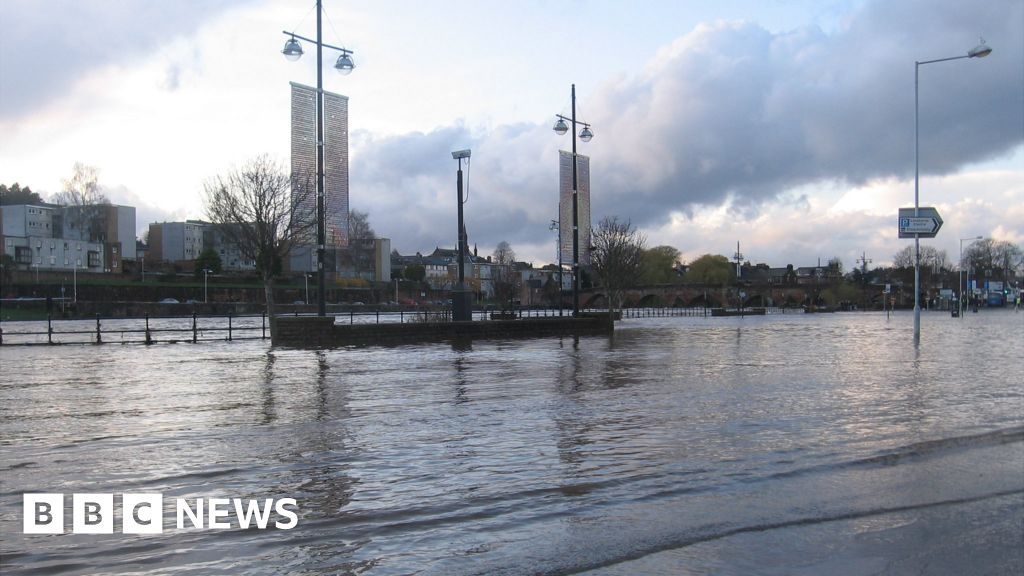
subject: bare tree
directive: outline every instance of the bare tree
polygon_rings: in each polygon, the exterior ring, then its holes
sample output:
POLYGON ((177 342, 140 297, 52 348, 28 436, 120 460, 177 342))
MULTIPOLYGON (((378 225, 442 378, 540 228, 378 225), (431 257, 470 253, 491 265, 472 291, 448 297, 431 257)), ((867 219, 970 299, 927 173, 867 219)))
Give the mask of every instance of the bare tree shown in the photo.
POLYGON ((613 313, 620 307, 623 291, 635 283, 642 269, 646 240, 628 221, 620 222, 617 217, 605 217, 592 234, 592 266, 599 282, 607 293, 608 309, 613 313))
POLYGON ((349 237, 357 239, 375 239, 376 235, 368 220, 368 213, 355 210, 351 210, 349 216, 349 237))
POLYGON ((514 263, 517 256, 508 241, 500 241, 492 255, 492 281, 497 299, 502 302, 513 300, 515 289, 515 276, 514 263))
POLYGON ((1009 279, 1009 272, 1014 269, 1017 262, 1021 256, 1021 247, 1011 242, 994 240, 989 237, 972 243, 964 253, 965 265, 975 270, 977 274, 983 275, 990 274, 995 271, 1000 271, 1003 280, 1009 279))
MULTIPOLYGON (((948 267, 948 257, 945 250, 939 250, 931 246, 920 246, 920 256, 922 269, 936 270, 937 271, 948 267)), ((907 245, 893 256, 893 266, 897 268, 912 268, 914 265, 914 245, 907 245)))
POLYGON ((368 220, 368 213, 355 210, 351 210, 349 214, 349 245, 348 249, 356 277, 363 271, 371 270, 371 263, 373 259, 373 241, 376 235, 368 220))
POLYGON ((65 236, 72 230, 76 230, 75 234, 79 237, 94 242, 104 242, 106 225, 104 205, 109 205, 109 201, 101 191, 98 182, 98 170, 94 167, 75 162, 71 178, 62 180, 63 189, 51 198, 54 202, 64 207, 65 236))
POLYGON ((310 193, 310 186, 299 187, 300 192, 293 195, 292 179, 280 164, 265 156, 259 156, 221 176, 217 176, 205 184, 205 206, 207 217, 222 237, 236 246, 243 258, 254 261, 263 281, 268 315, 272 317, 274 312, 273 279, 294 245, 308 239, 316 226, 315 204, 303 196, 310 193))

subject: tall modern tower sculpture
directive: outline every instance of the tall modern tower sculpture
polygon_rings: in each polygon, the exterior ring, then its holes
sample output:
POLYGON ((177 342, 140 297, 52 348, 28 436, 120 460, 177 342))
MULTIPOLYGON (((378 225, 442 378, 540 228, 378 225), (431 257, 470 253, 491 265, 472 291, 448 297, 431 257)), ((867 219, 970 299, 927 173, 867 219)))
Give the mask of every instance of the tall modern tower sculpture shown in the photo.
MULTIPOLYGON (((328 250, 347 247, 349 239, 348 220, 349 210, 348 97, 324 91, 324 147, 326 246, 328 250)), ((316 193, 316 88, 292 82, 291 87, 291 171, 293 194, 302 195, 304 213, 315 214, 316 193)), ((311 227, 309 245, 316 245, 315 228, 311 227)))
MULTIPOLYGON (((573 231, 569 223, 573 222, 573 195, 572 152, 559 151, 559 221, 568 224, 560 227, 560 249, 562 262, 574 263, 573 250, 573 231)), ((591 225, 590 176, 588 156, 577 154, 578 206, 578 221, 579 233, 578 240, 579 266, 590 266, 591 225)))

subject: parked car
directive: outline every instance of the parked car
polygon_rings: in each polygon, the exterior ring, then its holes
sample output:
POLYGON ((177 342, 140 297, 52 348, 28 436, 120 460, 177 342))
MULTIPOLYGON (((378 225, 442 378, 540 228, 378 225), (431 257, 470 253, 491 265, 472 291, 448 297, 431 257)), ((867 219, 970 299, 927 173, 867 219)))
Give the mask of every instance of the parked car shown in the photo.
POLYGON ((177 299, 173 298, 165 298, 161 300, 160 299, 159 303, 164 304, 177 304, 181 303, 177 299))

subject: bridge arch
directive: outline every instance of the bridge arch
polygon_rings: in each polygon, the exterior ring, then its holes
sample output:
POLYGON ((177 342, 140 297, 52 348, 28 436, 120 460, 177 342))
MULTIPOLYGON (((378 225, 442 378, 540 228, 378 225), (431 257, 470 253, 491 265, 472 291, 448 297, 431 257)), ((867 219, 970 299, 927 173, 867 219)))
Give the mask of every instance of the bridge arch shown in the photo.
POLYGON ((646 294, 638 301, 638 306, 642 308, 657 307, 663 307, 664 303, 660 295, 656 294, 646 294))
POLYGON ((772 301, 770 297, 766 297, 761 294, 754 294, 747 298, 743 303, 743 307, 768 307, 772 306, 772 301))
POLYGON ((602 293, 594 293, 587 299, 580 304, 584 308, 606 308, 608 304, 607 297, 602 293))
POLYGON ((714 294, 703 294, 703 293, 695 296, 688 304, 689 307, 720 307, 721 304, 714 294))

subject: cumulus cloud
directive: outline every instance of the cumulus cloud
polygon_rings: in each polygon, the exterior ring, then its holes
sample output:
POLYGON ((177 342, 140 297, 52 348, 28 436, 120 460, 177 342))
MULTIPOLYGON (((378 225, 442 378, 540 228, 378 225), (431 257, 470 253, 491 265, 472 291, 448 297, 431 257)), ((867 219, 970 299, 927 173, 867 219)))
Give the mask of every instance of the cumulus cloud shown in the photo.
MULTIPOLYGON (((51 0, 44 2, 29 0, 3 0, 0 4, 0 22, 7 22, 0 44, 0 120, 10 119, 40 109, 52 100, 63 97, 77 82, 91 71, 112 64, 120 64, 143 59, 172 38, 190 33, 210 16, 244 0, 196 0, 111 2, 107 0, 51 0)), ((168 83, 176 83, 176 72, 169 71, 168 83)))
POLYGON ((664 50, 638 79, 608 86, 597 95, 597 124, 616 136, 597 147, 602 159, 594 165, 595 174, 603 178, 614 203, 633 207, 642 221, 655 221, 667 206, 686 209, 730 199, 736 208, 755 206, 789 188, 820 180, 841 181, 856 185, 881 177, 913 175, 913 61, 963 54, 977 42, 976 30, 987 30, 998 51, 985 60, 938 63, 921 67, 922 172, 944 174, 968 164, 1007 153, 1023 141, 1024 51, 1019 23, 1024 20, 1024 5, 1011 1, 988 4, 984 10, 962 3, 870 3, 850 19, 848 28, 829 36, 810 28, 776 35, 747 22, 722 22, 701 26, 664 50), (639 194, 643 203, 631 202, 639 194))
MULTIPOLYGON (((673 218, 686 220, 724 206, 736 220, 755 224, 763 209, 780 203, 807 211, 809 187, 871 190, 872 181, 912 178, 914 166, 914 62, 963 54, 977 43, 979 30, 996 50, 989 58, 938 63, 921 67, 921 170, 924 175, 951 174, 970 164, 1010 154, 1024 143, 1024 33, 1024 3, 1002 0, 979 6, 957 2, 869 2, 849 17, 842 28, 830 34, 811 27, 775 34, 752 22, 719 22, 700 25, 660 51, 637 76, 606 84, 582 102, 581 116, 593 124, 597 137, 579 150, 592 156, 594 215, 618 214, 651 231, 672 229, 673 218), (793 189, 805 190, 790 201, 784 198, 793 189)), ((557 147, 569 148, 568 138, 557 139, 546 124, 499 127, 476 135, 459 124, 433 132, 376 139, 366 135, 354 144, 353 202, 392 221, 397 248, 454 245, 454 164, 447 152, 464 147, 474 148, 474 204, 466 207, 469 233, 483 245, 492 246, 502 239, 537 247, 557 209, 557 147)), ((892 217, 857 213, 830 219, 800 232, 781 230, 792 250, 808 249, 824 235, 838 241, 835 229, 841 219, 851 230, 850 244, 872 245, 871 235, 892 229, 892 217)))

